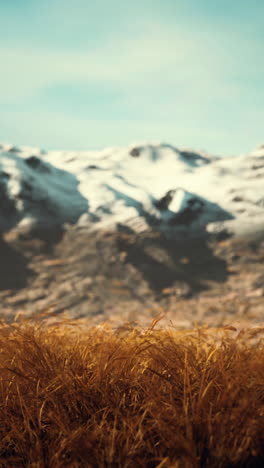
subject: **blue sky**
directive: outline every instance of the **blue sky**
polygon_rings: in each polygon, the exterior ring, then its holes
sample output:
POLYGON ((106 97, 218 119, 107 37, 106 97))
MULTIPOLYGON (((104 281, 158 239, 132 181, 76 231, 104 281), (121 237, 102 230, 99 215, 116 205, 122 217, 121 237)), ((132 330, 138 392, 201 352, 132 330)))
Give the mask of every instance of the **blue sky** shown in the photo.
POLYGON ((0 140, 23 145, 35 145, 50 149, 90 149, 124 145, 140 141, 165 141, 176 145, 204 149, 215 154, 239 154, 250 150, 264 140, 264 0, 183 0, 97 0, 93 2, 86 0, 0 0, 0 140))

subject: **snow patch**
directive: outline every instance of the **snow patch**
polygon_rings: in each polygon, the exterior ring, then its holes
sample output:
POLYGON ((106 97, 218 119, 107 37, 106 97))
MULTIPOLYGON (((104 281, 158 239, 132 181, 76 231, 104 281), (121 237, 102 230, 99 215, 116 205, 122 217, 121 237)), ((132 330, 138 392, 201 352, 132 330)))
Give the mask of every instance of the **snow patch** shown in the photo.
POLYGON ((0 230, 5 231, 13 227, 40 225, 52 226, 67 223, 77 223, 90 229, 126 226, 130 229, 141 230, 153 228, 173 232, 200 232, 219 227, 236 220, 241 226, 253 219, 260 219, 264 213, 264 196, 263 189, 264 167, 264 149, 263 145, 248 155, 224 158, 214 157, 202 152, 178 148, 166 143, 144 144, 133 144, 126 148, 107 148, 101 151, 65 152, 53 151, 45 153, 37 148, 21 147, 5 144, 0 145, 0 230))

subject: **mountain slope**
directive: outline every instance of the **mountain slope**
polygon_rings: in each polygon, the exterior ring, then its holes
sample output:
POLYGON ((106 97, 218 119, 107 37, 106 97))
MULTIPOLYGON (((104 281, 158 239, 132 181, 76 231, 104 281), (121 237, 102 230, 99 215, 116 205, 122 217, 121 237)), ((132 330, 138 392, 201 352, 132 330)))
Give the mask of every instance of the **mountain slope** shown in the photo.
POLYGON ((263 189, 264 167, 264 150, 263 145, 249 155, 225 158, 213 157, 200 152, 179 149, 168 144, 145 144, 126 148, 111 148, 100 151, 86 152, 52 152, 44 153, 35 148, 19 148, 9 145, 0 145, 0 231, 6 231, 14 227, 21 228, 33 226, 43 226, 48 227, 61 226, 65 223, 78 224, 89 229, 97 229, 109 227, 139 231, 152 228, 176 235, 194 235, 208 230, 239 229, 244 226, 252 228, 264 222, 264 200, 263 189))

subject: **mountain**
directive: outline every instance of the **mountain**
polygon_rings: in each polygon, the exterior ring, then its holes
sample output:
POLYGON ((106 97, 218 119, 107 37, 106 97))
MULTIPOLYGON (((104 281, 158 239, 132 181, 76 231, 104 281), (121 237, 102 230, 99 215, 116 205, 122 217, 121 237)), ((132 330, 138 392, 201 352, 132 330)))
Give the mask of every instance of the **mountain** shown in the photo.
POLYGON ((13 228, 20 229, 28 229, 38 227, 61 227, 66 223, 79 225, 88 229, 100 229, 108 227, 126 231, 143 231, 153 228, 174 236, 191 236, 208 231, 231 231, 262 229, 264 221, 264 198, 263 189, 264 167, 264 145, 249 154, 232 157, 214 157, 202 152, 185 149, 179 149, 167 143, 134 145, 127 148, 109 148, 101 151, 77 152, 56 151, 44 152, 36 148, 20 147, 4 144, 0 145, 0 231, 5 232, 13 228))

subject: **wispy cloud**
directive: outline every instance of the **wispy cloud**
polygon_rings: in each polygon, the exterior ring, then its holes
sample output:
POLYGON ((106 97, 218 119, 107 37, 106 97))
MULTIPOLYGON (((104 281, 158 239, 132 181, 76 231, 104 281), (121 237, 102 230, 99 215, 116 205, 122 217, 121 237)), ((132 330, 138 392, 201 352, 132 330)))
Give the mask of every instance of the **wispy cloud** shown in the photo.
POLYGON ((240 138, 242 129, 246 127, 248 138, 260 135, 260 123, 264 116, 263 95, 264 64, 262 58, 263 43, 260 29, 256 31, 244 21, 242 29, 231 19, 226 5, 226 15, 218 16, 212 21, 212 4, 206 1, 209 16, 191 0, 184 3, 184 8, 177 2, 164 2, 152 0, 130 2, 127 10, 122 0, 99 0, 94 4, 81 0, 77 0, 78 9, 73 1, 48 0, 44 2, 33 2, 27 11, 28 17, 21 17, 23 2, 19 4, 21 8, 5 7, 3 27, 0 34, 0 131, 10 135, 13 130, 17 142, 27 135, 28 145, 32 127, 36 140, 50 146, 61 139, 61 146, 78 146, 80 140, 86 147, 86 128, 90 128, 90 145, 121 144, 133 139, 176 139, 192 144, 228 147, 231 139, 229 129, 240 138), (22 120, 22 113, 26 110, 28 122, 22 120), (34 11, 35 19, 29 15, 34 11), (173 8, 174 16, 169 14, 173 8), (84 114, 86 107, 90 110, 84 114))
POLYGON ((238 57, 231 54, 229 50, 222 47, 222 43, 215 41, 207 34, 198 34, 186 32, 166 27, 156 23, 146 23, 142 32, 136 38, 126 38, 122 39, 113 37, 110 42, 94 49, 85 51, 70 51, 23 47, 17 48, 0 47, 0 60, 2 71, 0 78, 0 99, 6 101, 28 98, 43 88, 54 84, 71 82, 80 83, 97 81, 109 85, 113 84, 123 89, 130 86, 135 86, 142 89, 153 87, 159 88, 177 85, 184 89, 189 87, 190 91, 206 89, 217 82, 224 86, 229 74, 235 73, 238 66, 238 57))

